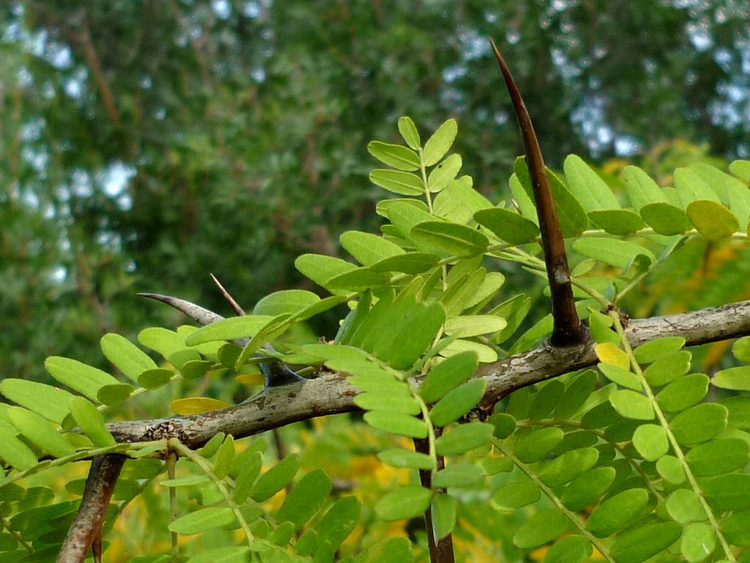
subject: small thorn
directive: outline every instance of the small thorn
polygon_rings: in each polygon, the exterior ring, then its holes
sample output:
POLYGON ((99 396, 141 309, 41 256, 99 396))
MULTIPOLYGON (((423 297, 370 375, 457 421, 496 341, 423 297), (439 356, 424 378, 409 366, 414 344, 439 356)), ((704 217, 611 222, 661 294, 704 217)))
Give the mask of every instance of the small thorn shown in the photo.
POLYGON ((223 296, 228 302, 234 311, 237 316, 245 316, 246 314, 242 308, 214 275, 211 272, 210 275, 215 284, 217 285, 223 296))

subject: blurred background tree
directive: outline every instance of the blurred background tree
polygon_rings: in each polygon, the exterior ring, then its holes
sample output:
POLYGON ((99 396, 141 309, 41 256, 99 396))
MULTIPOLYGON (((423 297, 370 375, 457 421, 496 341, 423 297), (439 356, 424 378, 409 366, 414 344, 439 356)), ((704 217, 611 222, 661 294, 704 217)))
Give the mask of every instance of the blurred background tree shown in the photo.
POLYGON ((364 0, 140 0, 31 0, 3 2, 0 16, 0 375, 43 377, 43 356, 60 353, 94 363, 99 356, 96 341, 108 330, 132 336, 146 324, 176 324, 174 313, 135 298, 136 290, 174 294, 229 314, 208 275, 212 271, 247 308, 267 291, 304 285, 291 262, 302 251, 339 254, 338 234, 346 228, 375 229, 373 201, 378 192, 366 177, 374 162, 365 151, 369 139, 390 139, 398 116, 409 115, 426 128, 434 128, 452 114, 459 120, 459 151, 478 188, 495 202, 502 197, 520 142, 498 69, 488 50, 487 36, 495 37, 510 63, 534 119, 549 164, 556 168, 571 151, 617 172, 619 159, 635 159, 656 175, 686 158, 711 154, 733 158, 750 156, 750 3, 734 0, 536 0, 526 2, 364 0))

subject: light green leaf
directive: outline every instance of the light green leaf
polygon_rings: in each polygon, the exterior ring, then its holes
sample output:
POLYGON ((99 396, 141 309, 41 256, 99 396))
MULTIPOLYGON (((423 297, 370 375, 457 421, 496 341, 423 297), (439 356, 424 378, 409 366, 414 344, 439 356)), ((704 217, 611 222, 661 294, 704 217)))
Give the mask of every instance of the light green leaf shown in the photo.
POLYGON ((657 403, 664 412, 679 412, 700 402, 707 395, 709 384, 709 377, 703 374, 691 374, 679 378, 671 383, 659 392, 656 396, 657 403))
POLYGON ((417 150, 420 148, 421 141, 418 131, 412 119, 407 116, 401 116, 398 121, 398 128, 401 135, 404 140, 412 149, 417 150))
POLYGON ((690 164, 689 168, 704 180, 714 192, 718 194, 721 200, 734 214, 739 220, 739 226, 742 231, 745 231, 747 227, 747 220, 750 215, 750 191, 745 183, 730 175, 725 173, 714 167, 704 163, 698 163, 690 164))
POLYGON ((604 210, 592 211, 588 213, 588 217, 592 222, 605 231, 611 234, 619 236, 626 236, 642 229, 646 226, 644 221, 640 215, 631 210, 621 209, 614 209, 610 210, 604 210))
POLYGON ((359 394, 354 398, 354 402, 362 409, 371 411, 376 410, 391 411, 409 415, 416 415, 420 413, 420 406, 418 402, 409 395, 403 396, 393 396, 387 392, 379 391, 359 394))
POLYGON ((169 488, 192 487, 198 485, 202 485, 209 482, 210 478, 206 475, 190 475, 185 477, 160 481, 160 486, 169 488))
POLYGON ((505 320, 499 317, 491 315, 469 315, 467 316, 455 317, 446 321, 445 326, 445 330, 446 334, 463 338, 491 334, 503 329, 507 324, 505 320))
POLYGON ((433 213, 438 216, 446 219, 451 222, 456 223, 465 224, 469 222, 477 211, 494 207, 481 193, 471 187, 468 183, 461 180, 469 177, 463 177, 456 180, 449 182, 448 186, 440 192, 434 200, 433 205, 433 213))
POLYGON ((139 333, 138 338, 139 343, 144 346, 158 352, 178 369, 181 369, 182 365, 188 361, 197 360, 202 359, 199 352, 195 349, 189 347, 185 344, 186 336, 164 328, 158 327, 151 327, 143 330, 139 333))
POLYGON ((642 386, 640 378, 638 376, 627 369, 611 364, 603 363, 599 363, 598 367, 603 374, 611 381, 626 388, 638 391, 642 390, 642 386))
POLYGON ((694 474, 701 476, 712 476, 731 472, 745 467, 748 462, 750 451, 750 446, 746 440, 739 438, 720 438, 701 444, 693 448, 687 453, 686 458, 694 474))
POLYGON ((641 216, 646 223, 658 234, 670 236, 686 232, 692 228, 692 226, 684 210, 670 203, 664 202, 647 204, 640 209, 641 216))
POLYGON ((441 257, 431 253, 419 252, 408 252, 372 263, 369 268, 376 272, 400 272, 410 274, 417 274, 422 273, 436 266, 441 257))
POLYGON ((733 354, 738 361, 745 363, 750 363, 750 336, 746 336, 736 340, 732 346, 732 350, 733 354))
POLYGON ((571 535, 560 539, 546 552, 544 559, 544 563, 582 563, 589 560, 593 550, 590 542, 586 537, 575 535, 571 535))
POLYGON ((568 528, 568 522, 565 516, 556 508, 551 508, 538 511, 519 527, 513 537, 513 544, 522 549, 532 549, 554 540, 562 534, 568 528))
POLYGON ((456 499, 448 494, 443 493, 435 496, 432 502, 432 518, 435 535, 439 540, 451 534, 457 522, 457 510, 458 508, 456 499))
POLYGON ((448 392, 430 411, 430 417, 434 425, 441 427, 446 425, 458 419, 466 414, 477 405, 482 398, 486 387, 486 379, 474 379, 448 392))
POLYGON ((423 421, 412 416, 401 413, 386 411, 371 411, 364 414, 364 419, 367 423, 376 428, 390 433, 415 438, 426 438, 428 433, 427 427, 423 421))
POLYGON ((682 462, 674 456, 668 455, 664 455, 657 461, 656 466, 657 471, 668 484, 675 485, 680 485, 686 480, 686 474, 682 462))
POLYGON ((750 473, 731 473, 703 479, 700 484, 702 490, 710 505, 717 510, 722 512, 727 511, 745 510, 750 508, 750 473))
POLYGON ((391 328, 393 338, 380 339, 376 344, 372 354, 388 362, 394 369, 404 370, 410 368, 431 345, 439 331, 445 321, 445 311, 440 303, 435 302, 427 306, 422 305, 412 314, 408 316, 408 322, 400 324, 392 323, 391 328))
POLYGON ((283 313, 273 318, 264 325, 250 340, 245 346, 235 364, 235 369, 238 370, 251 358, 253 354, 259 350, 266 344, 276 339, 289 329, 293 321, 292 315, 288 313, 283 313))
POLYGON ((689 351, 681 351, 659 357, 644 371, 644 376, 647 382, 653 387, 657 387, 665 385, 686 374, 689 369, 692 356, 689 351))
POLYGON ((207 507, 184 515, 175 520, 168 525, 168 529, 173 532, 183 535, 190 535, 200 533, 212 529, 228 526, 234 523, 235 517, 231 508, 227 507, 207 507))
POLYGON ((435 251, 459 257, 471 257, 483 253, 489 244, 488 238, 480 232, 467 226, 439 221, 426 221, 416 225, 411 229, 410 236, 417 244, 422 246, 429 251, 435 251))
POLYGON ((678 351, 685 345, 685 339, 682 337, 665 337, 657 338, 639 346, 634 351, 635 357, 639 364, 648 364, 654 362, 662 356, 666 356, 678 351))
POLYGON ((321 509, 332 488, 332 482, 324 470, 318 468, 305 475, 286 496, 276 515, 278 522, 290 521, 294 524, 295 531, 300 528, 321 509))
POLYGON ((430 370, 422 382, 419 391, 420 395, 425 402, 430 403, 437 401, 450 391, 459 385, 474 373, 478 366, 478 362, 476 354, 472 351, 454 355, 442 361, 442 362, 430 370))
POLYGON ((202 327, 190 334, 185 340, 186 345, 192 346, 209 342, 232 340, 251 337, 259 331, 273 317, 266 315, 246 315, 248 316, 232 317, 221 320, 202 327))
POLYGON ((251 488, 259 474, 262 466, 262 453, 257 451, 252 453, 242 466, 236 478, 233 496, 233 500, 238 504, 243 504, 246 500, 250 492, 251 488))
POLYGON ((432 458, 426 454, 400 448, 393 448, 382 451, 377 454, 378 459, 384 463, 393 467, 406 467, 420 469, 431 470, 435 468, 435 464, 432 458))
POLYGON ((436 451, 438 455, 447 456, 457 455, 465 452, 488 444, 491 437, 494 431, 494 427, 490 424, 478 422, 473 422, 452 428, 446 432, 436 440, 436 451))
POLYGON ((139 376, 138 381, 139 385, 146 389, 154 389, 165 385, 175 376, 175 372, 169 369, 163 368, 156 368, 158 369, 146 370, 139 376))
POLYGON ((474 215, 474 219, 481 225, 487 228, 491 231, 500 239, 514 245, 523 244, 531 241, 538 237, 540 232, 536 223, 514 211, 508 209, 498 208, 479 210, 474 215))
POLYGON ((23 442, 16 437, 15 433, 11 431, 3 425, 0 425, 0 458, 19 471, 25 471, 35 466, 38 461, 32 450, 23 442))
POLYGON ((75 396, 68 391, 40 383, 13 378, 8 378, 0 382, 0 391, 9 400, 32 411, 57 424, 61 424, 69 412, 68 403, 75 396))
POLYGON ((731 211, 721 204, 713 201, 703 200, 697 200, 690 203, 687 208, 687 214, 689 219, 701 235, 708 240, 712 242, 716 242, 729 237, 739 230, 739 222, 737 218, 731 211))
POLYGON ((596 537, 603 538, 622 530, 638 516, 639 516, 648 503, 649 495, 645 489, 636 488, 625 491, 607 499, 598 506, 591 514, 586 523, 587 529, 596 537))
POLYGON ((385 495, 375 506, 375 511, 381 519, 388 521, 404 519, 410 519, 419 516, 425 512, 429 506, 432 499, 433 494, 431 490, 415 485, 405 485, 385 495))
POLYGON ((97 395, 99 390, 106 385, 118 385, 119 381, 110 375, 96 368, 87 365, 72 359, 55 356, 51 356, 45 362, 45 367, 52 377, 61 383, 81 393, 93 401, 98 401, 97 395))
POLYGON ((573 242, 573 247, 575 251, 587 257, 592 258, 619 268, 626 269, 634 262, 637 256, 645 256, 650 264, 655 262, 656 258, 651 251, 640 245, 628 241, 604 238, 581 238, 573 242))
POLYGON ((82 397, 73 397, 70 401, 68 407, 73 418, 82 431, 93 442, 95 446, 106 447, 115 445, 115 440, 104 425, 104 421, 102 415, 96 407, 88 401, 82 397))
POLYGON ((262 502, 270 498, 289 484, 299 469, 300 465, 298 454, 293 454, 284 458, 260 476, 251 488, 250 495, 256 502, 262 502))
POLYGON ((629 390, 615 390, 609 397, 609 401, 617 412, 622 416, 626 418, 638 420, 652 420, 654 417, 654 412, 652 404, 646 396, 635 391, 629 390))
POLYGON ((341 235, 340 241, 343 248, 362 264, 368 266, 372 264, 391 257, 405 254, 404 250, 397 245, 379 236, 368 233, 357 231, 347 231, 341 235))
POLYGON ((434 221, 435 217, 425 210, 406 201, 396 201, 387 207, 387 213, 389 219, 401 234, 404 237, 408 238, 412 229, 416 224, 427 221, 434 221))
MULTIPOLYGON (((269 294, 258 301, 253 310, 253 316, 257 317, 261 316, 274 317, 285 313, 296 314, 320 302, 320 298, 315 294, 309 291, 301 290, 284 290, 269 294)), ((252 336, 251 333, 245 336, 252 336)))
POLYGON ((541 491, 535 482, 527 478, 522 479, 522 480, 504 484, 493 492, 490 502, 493 507, 497 510, 504 511, 512 511, 537 502, 541 496, 541 491))
POLYGON ((564 170, 567 183, 573 193, 586 211, 619 209, 620 205, 612 191, 600 177, 579 157, 575 155, 569 155, 564 162, 564 170))
POLYGON ((640 563, 665 549, 679 539, 682 533, 682 528, 679 524, 672 522, 658 522, 633 529, 619 535, 611 550, 611 555, 617 563, 640 563))
POLYGON ((379 186, 393 193, 402 195, 415 196, 423 195, 425 190, 423 180, 415 174, 396 170, 380 169, 375 169, 370 172, 369 177, 370 181, 379 186))
POLYGON ((369 153, 381 162, 399 170, 408 171, 419 170, 421 162, 418 155, 414 151, 400 145, 391 144, 378 141, 371 141, 367 147, 369 153))
POLYGON ((326 287, 326 283, 332 278, 355 269, 355 265, 335 257, 313 254, 303 254, 296 259, 294 264, 297 270, 308 278, 322 287, 326 287))
POLYGON ((426 141, 422 154, 422 161, 425 166, 432 166, 441 160, 450 149, 455 139, 457 132, 457 122, 453 119, 449 119, 443 123, 433 135, 426 141))
POLYGON ((548 456, 553 449, 561 442, 564 436, 564 432, 559 428, 555 427, 544 427, 532 431, 522 436, 518 441, 515 448, 515 453, 519 460, 525 463, 530 463, 538 461, 548 456))
POLYGON ((669 449, 669 445, 665 430, 662 426, 651 424, 642 424, 636 429, 633 435, 633 444, 637 450, 643 457, 646 461, 655 461, 667 453, 669 449))
POLYGON ((593 447, 586 447, 565 452, 543 468, 539 476, 542 482, 551 487, 556 487, 567 483, 571 481, 579 475, 591 469, 597 461, 599 457, 599 451, 593 447))
POLYGON ((692 446, 707 441, 719 435, 726 428, 728 412, 725 406, 714 403, 708 403, 695 406, 676 415, 669 424, 675 437, 681 445, 692 446))
POLYGON ((665 505, 667 512, 672 519, 681 524, 685 524, 689 522, 705 521, 708 517, 698 497, 694 491, 690 489, 677 489, 670 494, 666 501, 665 505))
POLYGON ((698 563, 708 558, 714 551, 716 547, 716 536, 711 525, 702 523, 694 523, 685 527, 681 541, 681 552, 685 559, 689 563, 698 563))
POLYGON ((440 354, 445 357, 450 357, 456 354, 471 352, 476 355, 480 363, 491 363, 498 360, 498 355, 495 349, 481 343, 468 340, 459 339, 454 341, 441 350, 440 354))
POLYGON ((434 193, 438 192, 444 189, 450 182, 454 180, 462 165, 462 160, 459 154, 454 154, 449 156, 433 169, 428 176, 428 186, 430 191, 434 193))
POLYGON ((46 420, 38 414, 24 408, 15 406, 11 406, 7 411, 7 416, 10 421, 18 430, 21 434, 41 449, 58 458, 71 455, 76 452, 73 447, 58 431, 53 424, 46 420))
POLYGON ((628 165, 623 170, 623 175, 625 182, 626 191, 633 207, 638 211, 648 204, 667 202, 666 197, 660 187, 641 169, 635 166, 628 165))
POLYGON ((361 503, 355 496, 347 496, 336 501, 328 510, 321 520, 316 524, 315 528, 319 543, 328 542, 334 550, 340 546, 346 538, 355 528, 358 522, 361 510, 361 503))
POLYGON ((139 377, 142 372, 150 369, 155 369, 158 367, 154 361, 138 347, 121 335, 114 333, 109 333, 101 338, 100 343, 103 353, 108 360, 114 365, 127 377, 136 383, 139 377))
MULTIPOLYGON (((538 218, 535 205, 532 198, 531 193, 526 191, 526 186, 523 185, 518 175, 514 173, 509 180, 509 187, 513 196, 513 204, 519 211, 524 218, 528 219, 538 225, 538 218)), ((521 166, 525 167, 524 157, 518 157, 514 165, 514 169, 519 169, 516 167, 521 166), (521 162, 519 165, 519 159, 521 162)))
POLYGON ((674 173, 675 188, 678 194, 682 207, 687 208, 692 202, 700 200, 708 200, 720 204, 720 200, 715 191, 711 189, 709 185, 694 171, 687 168, 677 168, 674 173))
POLYGON ((441 488, 464 487, 469 487, 476 484, 484 478, 484 473, 482 469, 474 464, 466 462, 462 462, 449 465, 445 468, 438 471, 434 476, 432 482, 433 487, 441 488))
POLYGON ((376 288, 390 283, 391 277, 389 273, 376 271, 368 267, 360 267, 328 279, 326 283, 326 288, 332 291, 353 291, 357 292, 372 288, 376 288))
MULTIPOLYGON (((226 546, 224 547, 214 548, 203 551, 189 559, 186 563, 245 563, 250 555, 250 548, 246 546, 226 546)), ((166 561, 157 560, 152 563, 166 563, 166 561)))
POLYGON ((600 498, 607 491, 614 481, 616 472, 614 468, 606 466, 596 468, 581 474, 574 479, 567 487, 563 493, 561 499, 562 503, 569 509, 577 512, 600 498))
POLYGON ((711 380, 711 384, 720 388, 741 391, 750 391, 750 366, 740 366, 718 371, 711 380))

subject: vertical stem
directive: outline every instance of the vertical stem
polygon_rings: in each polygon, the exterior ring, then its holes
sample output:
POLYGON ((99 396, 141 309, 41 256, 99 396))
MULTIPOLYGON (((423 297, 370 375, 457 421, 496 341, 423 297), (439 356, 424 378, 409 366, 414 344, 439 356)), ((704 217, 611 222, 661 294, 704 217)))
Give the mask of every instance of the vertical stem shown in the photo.
POLYGON ((588 336, 587 330, 582 324, 576 312, 572 289, 571 279, 562 232, 546 173, 545 166, 540 147, 528 112, 507 66, 494 42, 490 40, 491 45, 502 72, 510 95, 522 135, 537 211, 547 274, 551 292, 554 326, 550 342, 554 346, 569 346, 584 342, 588 336))
MULTIPOLYGON (((178 516, 177 500, 175 487, 169 487, 169 501, 170 523, 176 520, 178 516)), ((166 461, 169 479, 172 480, 176 478, 176 467, 177 455, 174 450, 169 450, 166 461)), ((177 563, 179 560, 178 534, 175 532, 171 532, 171 555, 173 563, 177 563)))

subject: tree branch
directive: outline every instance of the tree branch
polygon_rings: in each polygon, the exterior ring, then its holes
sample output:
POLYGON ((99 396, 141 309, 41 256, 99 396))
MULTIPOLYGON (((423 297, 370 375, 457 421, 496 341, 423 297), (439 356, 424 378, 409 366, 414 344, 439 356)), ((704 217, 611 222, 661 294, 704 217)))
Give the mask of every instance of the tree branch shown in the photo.
MULTIPOLYGON (((197 447, 205 443, 218 432, 224 432, 238 438, 249 436, 302 420, 359 410, 352 400, 359 391, 346 381, 347 374, 320 369, 315 378, 267 389, 245 402, 225 409, 194 415, 160 419, 121 422, 108 424, 108 428, 118 442, 138 442, 175 437, 190 447, 197 447)), ((497 401, 517 389, 595 364, 597 360, 593 350, 593 342, 562 348, 545 343, 529 351, 480 367, 474 376, 487 378, 487 391, 478 409, 488 413, 497 401)), ((737 303, 680 314, 640 320, 631 320, 626 332, 630 345, 634 347, 658 337, 673 336, 684 337, 688 346, 750 335, 750 300, 737 303)))

